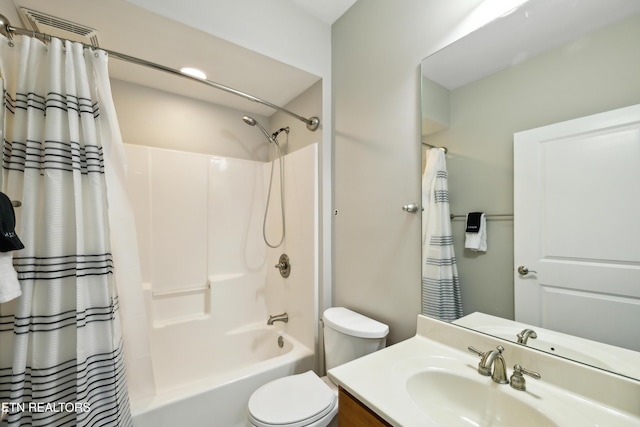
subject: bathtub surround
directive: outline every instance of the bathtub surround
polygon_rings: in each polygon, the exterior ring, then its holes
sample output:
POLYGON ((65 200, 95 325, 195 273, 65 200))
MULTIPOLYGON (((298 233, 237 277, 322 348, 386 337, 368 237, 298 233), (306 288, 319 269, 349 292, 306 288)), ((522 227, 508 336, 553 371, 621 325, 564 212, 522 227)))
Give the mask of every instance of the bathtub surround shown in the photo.
MULTIPOLYGON (((123 139, 136 148, 156 147, 169 150, 182 150, 176 158, 200 154, 230 159, 231 164, 245 160, 258 166, 268 161, 268 145, 255 129, 244 124, 240 118, 247 112, 204 102, 114 79, 112 86, 114 99, 118 112, 123 139)), ((135 369, 128 373, 132 401, 153 396, 155 392, 153 382, 154 374, 150 346, 140 345, 141 340, 134 340, 127 348, 132 354, 126 358, 128 364, 135 363, 135 369)), ((229 292, 242 303, 233 302, 241 317, 248 312, 256 322, 262 311, 265 316, 261 321, 265 323, 268 316, 263 307, 257 312, 251 311, 255 303, 253 294, 241 295, 241 291, 256 289, 252 273, 241 279, 222 276, 212 278, 219 286, 212 285, 209 291, 224 307, 224 295, 229 292), (234 286, 244 280, 249 286, 234 286)), ((148 202, 148 196, 135 196, 130 198, 136 212, 137 230, 142 253, 140 265, 147 303, 152 270, 150 252, 152 214, 144 204, 148 202)), ((284 151, 291 154, 322 140, 322 128, 312 132, 306 129, 304 123, 292 121, 283 113, 276 113, 270 118, 251 113, 254 118, 262 123, 270 123, 269 129, 291 126, 289 141, 282 139, 284 151)), ((178 317, 185 307, 205 306, 203 292, 161 297, 155 298, 156 312, 178 317), (171 303, 177 298, 189 302, 184 305, 171 303)), ((310 116, 322 110, 322 81, 318 83, 286 105, 291 109, 310 116)), ((286 297, 286 301, 309 298, 315 291, 308 286, 277 285, 281 279, 277 270, 268 268, 269 282, 276 287, 274 301, 286 297)), ((140 296, 132 300, 132 332, 148 337, 144 329, 151 322, 164 322, 162 316, 148 322, 146 315, 151 313, 151 306, 147 307, 141 291, 140 296)), ((309 348, 316 349, 318 328, 316 320, 318 311, 315 306, 301 312, 306 322, 291 322, 287 325, 302 336, 308 332, 306 321, 314 324, 310 337, 303 340, 309 348)), ((148 164, 147 152, 132 150, 146 158, 141 162, 135 159, 136 154, 128 150, 128 163, 135 162, 139 170, 129 172, 128 179, 135 186, 148 186, 151 171, 142 164, 148 164)), ((177 224, 189 226, 189 215, 180 210, 185 205, 167 200, 166 209, 178 216, 177 224)), ((224 239, 230 240, 233 251, 240 244, 247 244, 245 240, 223 233, 232 232, 221 223, 216 232, 224 239)), ((291 256, 294 269, 300 274, 316 267, 308 266, 287 247, 286 252, 291 256)), ((230 258, 229 252, 223 244, 211 258, 223 264, 230 258)), ((261 240, 261 222, 255 222, 256 245, 252 246, 254 251, 262 251, 265 247, 261 240)), ((213 214, 223 219, 247 215, 239 210, 213 214)), ((235 193, 226 177, 217 183, 229 196, 235 193)), ((256 209, 250 221, 261 220, 265 205, 251 205, 256 209)), ((317 223, 308 229, 311 235, 304 237, 310 241, 320 233, 317 223)), ((305 256, 319 257, 317 250, 302 244, 305 256)), ((207 286, 208 277, 201 274, 193 287, 207 286)), ((269 259, 268 266, 275 265, 281 253, 277 251, 269 259)), ((251 204, 236 201, 233 207, 246 210, 251 204)), ((276 307, 267 314, 281 313, 280 307, 276 307)), ((287 204, 293 208, 294 199, 287 198, 287 204)), ((287 221, 297 213, 286 212, 287 221)), ((302 194, 311 195, 305 188, 299 188, 302 194)), ((248 174, 258 173, 250 168, 244 171, 248 174)), ((171 167, 171 155, 164 163, 171 167)), ((289 181, 293 188, 298 188, 298 184, 289 181)), ((255 270, 256 262, 247 266, 255 270)), ((309 208, 310 204, 304 202, 303 209, 309 208)), ((233 266, 241 263, 238 257, 233 266)), ((293 176, 287 171, 287 180, 293 176)), ((254 256, 248 253, 248 262, 254 256)), ((156 170, 155 174, 162 174, 162 170, 156 170)), ((297 166, 287 163, 287 168, 297 166)), ((235 185, 245 185, 235 180, 235 185)))
MULTIPOLYGON (((149 318, 152 362, 157 395, 132 400, 135 423, 154 422, 184 405, 191 407, 204 399, 213 399, 199 410, 215 410, 215 419, 233 420, 221 425, 240 426, 239 410, 245 407, 250 393, 264 381, 314 368, 315 332, 317 311, 317 144, 312 144, 287 155, 285 160, 287 237, 281 248, 269 249, 263 242, 261 229, 270 172, 271 163, 191 153, 132 145, 127 145, 131 196, 136 211, 147 312, 149 318), (274 266, 283 251, 291 257, 292 270, 289 278, 283 278, 274 266), (266 326, 269 315, 288 312, 289 322, 266 326), (177 224, 181 225, 179 234, 162 232, 177 224), (222 398, 227 392, 236 395, 232 401, 222 398), (278 347, 278 336, 284 336, 284 348, 278 347)), ((268 218, 267 229, 277 235, 281 226, 278 215, 268 218)), ((279 167, 277 161, 273 185, 278 186, 279 167)), ((279 193, 274 191, 272 203, 279 206, 279 193)), ((254 133, 253 137, 265 143, 261 135, 254 133)))

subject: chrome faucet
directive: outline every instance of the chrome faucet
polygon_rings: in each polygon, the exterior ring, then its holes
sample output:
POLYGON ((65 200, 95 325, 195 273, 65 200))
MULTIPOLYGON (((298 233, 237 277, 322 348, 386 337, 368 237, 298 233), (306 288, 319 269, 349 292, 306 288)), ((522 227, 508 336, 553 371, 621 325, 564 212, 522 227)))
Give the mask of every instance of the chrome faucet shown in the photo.
POLYGON ((518 340, 516 341, 520 344, 526 345, 529 338, 533 339, 537 339, 537 335, 535 331, 531 329, 524 329, 518 334, 517 335, 518 340))
POLYGON ((273 323, 277 321, 281 321, 287 323, 288 321, 288 315, 286 312, 281 314, 269 316, 269 318, 267 322, 267 325, 273 325, 273 323))
POLYGON ((491 376, 493 381, 502 384, 508 384, 506 368, 505 362, 502 353, 504 350, 503 346, 498 345, 495 350, 491 350, 486 352, 482 352, 471 346, 468 347, 469 351, 474 353, 481 357, 481 359, 478 365, 477 369, 480 374, 486 376, 491 376))

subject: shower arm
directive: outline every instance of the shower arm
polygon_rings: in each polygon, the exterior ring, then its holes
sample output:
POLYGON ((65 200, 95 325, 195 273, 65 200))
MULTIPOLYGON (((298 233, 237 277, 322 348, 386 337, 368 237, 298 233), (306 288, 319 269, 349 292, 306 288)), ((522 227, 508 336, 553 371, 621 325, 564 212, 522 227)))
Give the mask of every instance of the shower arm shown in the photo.
MULTIPOLYGON (((112 57, 139 65, 154 69, 185 78, 202 83, 215 88, 244 98, 250 101, 258 103, 287 114, 305 123, 308 130, 313 131, 318 129, 320 122, 318 117, 305 118, 284 108, 257 97, 227 86, 205 79, 185 74, 178 70, 159 64, 118 52, 78 42, 73 41, 75 43, 79 43, 85 48, 102 50, 112 57)), ((52 36, 48 34, 11 26, 9 21, 4 15, 0 14, 0 33, 6 37, 11 41, 13 34, 25 35, 40 39, 44 41, 49 41, 53 38, 58 38, 64 41, 71 41, 67 39, 52 36)))

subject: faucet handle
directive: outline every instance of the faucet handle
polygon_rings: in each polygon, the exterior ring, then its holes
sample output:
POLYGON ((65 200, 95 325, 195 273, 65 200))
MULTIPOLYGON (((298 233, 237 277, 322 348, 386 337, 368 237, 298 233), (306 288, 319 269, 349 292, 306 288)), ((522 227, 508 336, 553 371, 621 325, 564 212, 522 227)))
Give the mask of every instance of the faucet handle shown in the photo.
POLYGON ((473 353, 477 354, 478 356, 483 357, 485 353, 479 350, 472 346, 468 346, 468 350, 473 353))
MULTIPOLYGON (((468 350, 471 352, 476 354, 481 357, 484 357, 485 354, 489 352, 483 352, 479 350, 472 346, 468 346, 468 350)), ((496 349, 500 354, 504 351, 504 347, 503 347, 500 345, 499 344, 496 348, 496 349)))
POLYGON ((535 379, 539 379, 542 377, 539 373, 525 369, 521 365, 517 364, 514 367, 514 371, 510 378, 510 383, 511 387, 517 390, 524 391, 526 390, 526 382, 523 373, 535 379))

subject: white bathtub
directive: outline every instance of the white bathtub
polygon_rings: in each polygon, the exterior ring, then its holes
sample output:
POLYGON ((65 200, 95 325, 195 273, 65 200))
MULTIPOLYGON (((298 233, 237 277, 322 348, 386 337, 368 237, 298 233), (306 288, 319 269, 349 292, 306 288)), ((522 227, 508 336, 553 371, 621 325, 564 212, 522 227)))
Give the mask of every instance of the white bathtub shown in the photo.
MULTIPOLYGON (((217 343, 218 351, 211 358, 207 371, 201 369, 199 378, 180 384, 158 384, 156 396, 131 402, 134 427, 172 427, 176 426, 195 427, 247 427, 246 407, 250 396, 259 386, 279 377, 304 372, 313 368, 313 352, 291 337, 280 331, 279 324, 268 327, 262 323, 245 327, 229 333, 217 343), (283 336, 284 345, 281 349, 278 344, 278 336, 283 336)), ((183 365, 189 364, 192 354, 185 354, 183 365)), ((179 371, 182 365, 176 365, 175 370, 179 371)), ((188 372, 192 366, 184 366, 188 372)))

